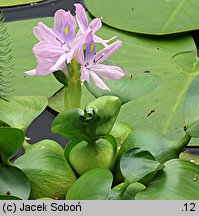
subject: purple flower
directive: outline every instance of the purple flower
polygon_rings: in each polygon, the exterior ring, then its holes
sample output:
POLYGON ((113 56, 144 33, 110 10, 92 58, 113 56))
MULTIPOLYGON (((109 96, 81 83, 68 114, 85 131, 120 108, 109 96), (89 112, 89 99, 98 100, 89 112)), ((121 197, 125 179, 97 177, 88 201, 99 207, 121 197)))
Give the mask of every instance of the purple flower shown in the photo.
POLYGON ((102 79, 109 80, 117 80, 121 78, 126 74, 124 72, 120 67, 116 66, 112 66, 101 64, 101 63, 109 57, 115 52, 122 46, 122 41, 118 40, 110 45, 109 46, 108 48, 106 47, 100 51, 101 52, 96 53, 96 48, 93 37, 92 32, 89 32, 86 39, 86 50, 85 59, 84 56, 83 48, 81 48, 77 57, 77 61, 81 64, 81 80, 89 82, 90 78, 91 77, 93 81, 99 88, 110 91, 109 87, 102 81, 102 79))
POLYGON ((44 24, 40 22, 37 27, 34 28, 34 33, 36 37, 41 41, 35 45, 33 49, 38 65, 35 70, 28 71, 24 73, 33 76, 38 75, 43 76, 58 70, 64 70, 66 67, 66 62, 69 63, 73 59, 77 52, 80 48, 84 44, 86 35, 81 35, 80 33, 76 35, 75 34, 77 24, 75 19, 69 11, 67 12, 63 10, 59 10, 55 13, 54 20, 54 28, 53 30, 49 28, 44 24))
POLYGON ((89 25, 86 13, 84 7, 80 4, 74 4, 76 9, 76 17, 81 34, 87 34, 89 29, 91 29, 92 30, 94 42, 103 44, 106 47, 108 47, 107 43, 114 39, 114 38, 118 36, 115 36, 108 40, 104 40, 94 34, 102 27, 102 23, 100 19, 98 18, 93 19, 89 25))

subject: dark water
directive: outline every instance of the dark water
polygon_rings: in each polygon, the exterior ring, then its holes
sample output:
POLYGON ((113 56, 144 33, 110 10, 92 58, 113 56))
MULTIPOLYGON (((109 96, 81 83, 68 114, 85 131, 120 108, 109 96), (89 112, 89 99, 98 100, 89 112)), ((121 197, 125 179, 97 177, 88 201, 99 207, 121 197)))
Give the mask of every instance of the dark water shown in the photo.
POLYGON ((186 148, 187 152, 194 155, 198 155, 199 157, 199 147, 193 146, 192 148, 191 146, 186 148))
POLYGON ((47 108, 33 121, 27 129, 26 132, 26 137, 30 138, 30 140, 28 142, 32 144, 44 139, 50 139, 56 141, 63 147, 65 147, 66 144, 69 140, 65 138, 58 134, 52 134, 51 131, 51 126, 52 122, 56 116, 56 113, 52 113, 54 112, 48 108, 47 108))
POLYGON ((45 0, 45 1, 37 3, 26 5, 25 5, 14 7, 0 8, 4 13, 5 15, 5 20, 7 21, 11 21, 36 18, 42 17, 45 17, 54 16, 54 14, 57 10, 63 8, 61 9, 70 10, 73 14, 74 12, 74 3, 82 3, 83 5, 83 0, 45 0))

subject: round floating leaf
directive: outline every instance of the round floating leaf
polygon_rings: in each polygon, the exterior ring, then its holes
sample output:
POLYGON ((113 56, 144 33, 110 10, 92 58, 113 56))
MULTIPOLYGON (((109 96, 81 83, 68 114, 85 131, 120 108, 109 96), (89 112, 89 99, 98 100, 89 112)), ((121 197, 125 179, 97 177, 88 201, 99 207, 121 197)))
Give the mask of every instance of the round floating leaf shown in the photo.
POLYGON ((30 189, 30 184, 27 178, 23 172, 19 169, 15 167, 1 164, 0 167, 0 199, 6 199, 4 200, 15 199, 22 199, 26 200, 29 198, 31 187, 30 189))
POLYGON ((199 200, 199 195, 198 191, 199 185, 199 169, 197 165, 193 163, 179 159, 175 159, 168 161, 164 164, 166 169, 159 171, 153 180, 144 191, 139 193, 136 195, 136 199, 143 200, 199 200))
MULTIPOLYGON (((198 89, 199 83, 199 76, 197 76, 193 81, 190 86, 186 94, 184 106, 184 116, 186 127, 186 131, 190 136, 195 137, 199 137, 199 108, 198 110, 199 104, 199 87, 198 89)), ((198 67, 198 71, 199 73, 199 69, 198 67)))
POLYGON ((51 140, 44 140, 34 144, 26 147, 25 154, 18 158, 14 163, 14 165, 21 169, 25 173, 29 180, 31 184, 31 192, 30 199, 36 199, 42 197, 58 197, 59 199, 63 199, 68 189, 75 181, 76 177, 68 163, 64 158, 64 152, 59 144, 51 140))
POLYGON ((12 2, 5 0, 1 0, 0 5, 0 7, 4 7, 15 6, 26 4, 31 4, 32 3, 44 1, 45 0, 20 0, 10 1, 12 2))
POLYGON ((113 27, 127 31, 146 34, 160 35, 169 34, 194 30, 199 28, 198 20, 199 18, 198 12, 199 8, 197 0, 164 0, 160 1, 154 0, 150 0, 150 5, 148 0, 128 0, 124 2, 123 0, 102 0, 100 1, 86 0, 86 5, 89 11, 89 12, 96 17, 103 17, 102 21, 107 24, 113 27))
POLYGON ((124 154, 124 153, 133 148, 140 148, 148 151, 152 153, 155 158, 162 163, 166 161, 174 158, 178 158, 179 155, 181 151, 185 148, 188 143, 190 139, 190 137, 186 135, 182 139, 178 141, 169 139, 165 136, 159 132, 149 128, 144 128, 142 129, 138 129, 133 131, 126 139, 121 147, 120 151, 120 155, 124 154))
POLYGON ((83 174, 71 187, 68 191, 66 195, 66 199, 69 200, 107 200, 109 197, 111 191, 111 187, 113 179, 113 177, 111 173, 108 169, 99 168, 95 168, 83 174))
POLYGON ((72 109, 61 112, 54 120, 52 126, 52 133, 58 133, 68 138, 80 139, 85 140, 93 140, 105 135, 109 133, 113 126, 115 122, 121 106, 121 103, 119 98, 111 96, 106 96, 95 99, 87 105, 84 110, 78 109, 72 109))
POLYGON ((23 131, 19 129, 7 127, 0 127, 0 154, 4 162, 8 161, 9 157, 16 153, 22 146, 25 138, 25 135, 23 131))
POLYGON ((0 100, 0 120, 4 122, 10 126, 22 129, 26 129, 33 120, 46 108, 47 104, 48 103, 47 98, 40 96, 14 96, 10 98, 8 98, 8 101, 2 100, 0 100))
POLYGON ((120 165, 121 172, 123 176, 125 179, 126 180, 131 183, 138 181, 142 179, 146 176, 159 170, 164 168, 163 164, 162 166, 158 161, 157 162, 151 153, 145 150, 144 150, 137 148, 133 148, 135 149, 131 149, 121 156, 120 165))
POLYGON ((91 82, 87 83, 87 87, 92 94, 96 97, 98 97, 106 95, 110 95, 119 97, 123 104, 136 99, 148 93, 158 87, 160 83, 160 81, 159 77, 154 75, 145 73, 146 74, 137 74, 139 75, 128 74, 122 78, 118 80, 104 81, 109 87, 111 91, 101 89, 91 82))
POLYGON ((105 168, 109 169, 113 168, 113 167, 115 160, 116 150, 111 142, 110 142, 106 139, 99 139, 93 143, 88 143, 85 141, 83 141, 74 146, 71 150, 69 156, 69 161, 73 169, 80 175, 81 175, 91 169, 99 167, 100 168, 105 168))

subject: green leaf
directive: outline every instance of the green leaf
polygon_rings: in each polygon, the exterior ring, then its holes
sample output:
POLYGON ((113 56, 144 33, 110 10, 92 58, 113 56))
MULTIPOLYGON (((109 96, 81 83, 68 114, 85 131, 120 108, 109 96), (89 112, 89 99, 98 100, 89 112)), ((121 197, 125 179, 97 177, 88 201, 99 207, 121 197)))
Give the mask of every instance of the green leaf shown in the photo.
POLYGON ((107 200, 109 197, 111 191, 111 187, 113 179, 113 177, 111 173, 108 169, 99 168, 95 168, 87 172, 80 177, 71 187, 68 191, 66 195, 66 199, 69 200, 107 200))
POLYGON ((117 185, 113 188, 112 187, 111 193, 109 199, 110 200, 121 200, 122 198, 122 196, 128 185, 124 182, 121 183, 117 185))
POLYGON ((110 130, 110 135, 111 135, 116 138, 117 142, 118 148, 119 149, 121 145, 122 145, 124 141, 127 137, 132 131, 133 130, 132 127, 131 127, 127 124, 119 122, 116 121, 111 131, 110 130))
POLYGON ((45 1, 43 0, 15 0, 11 2, 9 0, 9 2, 6 0, 1 0, 0 7, 16 6, 19 5, 28 4, 38 2, 45 1))
POLYGON ((159 171, 153 180, 144 191, 139 193, 136 195, 136 199, 143 200, 195 200, 199 200, 199 195, 198 191, 199 185, 199 170, 198 166, 193 163, 179 159, 175 159, 168 161, 164 164, 166 169, 159 171))
POLYGON ((63 111, 60 113, 58 115, 54 120, 52 124, 51 131, 53 133, 57 133, 67 138, 77 139, 81 140, 83 139, 87 140, 87 134, 85 134, 85 130, 86 124, 86 118, 82 123, 82 119, 84 119, 84 111, 80 109, 76 108, 72 109, 71 109, 63 111))
POLYGON ((87 105, 84 110, 78 109, 72 109, 61 112, 54 120, 52 126, 52 133, 58 133, 68 138, 80 139, 85 140, 94 140, 109 133, 113 126, 115 122, 120 109, 121 105, 119 98, 111 96, 105 96, 94 100, 87 105))
POLYGON ((19 168, 25 173, 29 180, 31 184, 31 192, 30 199, 36 199, 42 197, 57 197, 60 199, 64 199, 66 193, 68 189, 75 181, 76 177, 68 163, 64 158, 64 152, 60 145, 54 141, 50 140, 44 140, 35 144, 27 146, 25 150, 25 154, 18 158, 14 163, 15 166, 19 168))
POLYGON ((149 174, 157 172, 159 170, 164 168, 163 164, 162 166, 158 161, 157 162, 151 153, 145 150, 143 150, 138 148, 134 148, 129 150, 124 154, 122 156, 120 162, 120 166, 121 172, 126 181, 127 181, 130 183, 136 182, 142 179, 149 174))
POLYGON ((195 50, 190 50, 192 51, 187 51, 178 53, 172 57, 172 61, 176 67, 177 67, 179 71, 188 76, 197 76, 199 73, 199 60, 197 56, 196 55, 195 50))
POLYGON ((8 195, 0 195, 0 200, 23 200, 23 199, 16 196, 8 195))
MULTIPOLYGON (((186 131, 190 136, 195 137, 199 137, 199 108, 198 110, 199 104, 199 87, 198 89, 199 83, 199 76, 197 76, 193 81, 188 90, 186 94, 184 106, 184 116, 186 128, 186 131)), ((199 73, 199 69, 198 67, 198 71, 199 73)))
POLYGON ((131 183, 126 189, 122 196, 122 200, 135 200, 135 197, 137 193, 142 191, 146 188, 145 185, 142 184, 138 182, 134 182, 136 183, 131 183))
POLYGON ((15 167, 1 164, 0 167, 0 197, 1 201, 3 199, 7 200, 10 199, 21 199, 26 200, 29 198, 31 187, 30 189, 30 184, 27 178, 23 172, 19 169, 15 167))
POLYGON ((166 34, 170 34, 189 31, 198 29, 199 27, 198 21, 199 17, 198 12, 199 8, 197 0, 188 0, 190 1, 182 0, 166 0, 160 1, 154 0, 150 0, 150 5, 148 0, 131 0, 124 1, 120 0, 104 0, 98 1, 86 0, 86 6, 90 13, 96 17, 103 17, 102 21, 107 24, 113 27, 127 31, 145 34, 162 35, 166 34))
POLYGON ((120 99, 118 97, 110 96, 104 96, 99 98, 98 98, 90 102, 85 108, 86 115, 85 116, 88 121, 90 125, 89 132, 88 132, 91 137, 95 135, 95 136, 99 136, 108 134, 111 130, 115 122, 119 112, 120 111, 121 103, 120 99))
POLYGON ((124 153, 133 148, 140 148, 148 151, 152 153, 155 158, 161 163, 163 163, 168 160, 179 157, 180 152, 184 150, 190 139, 190 137, 186 135, 180 140, 173 140, 169 139, 165 136, 159 132, 149 128, 144 128, 142 129, 138 129, 133 131, 126 139, 121 147, 120 151, 120 155, 124 154, 124 153))
POLYGON ((8 30, 10 34, 10 39, 12 42, 11 46, 12 48, 13 61, 14 67, 14 71, 15 75, 12 81, 14 86, 14 91, 10 95, 24 96, 27 95, 39 95, 44 96, 48 98, 50 97, 63 86, 56 80, 52 74, 42 77, 30 76, 26 76, 23 72, 36 68, 37 64, 34 54, 32 50, 33 46, 38 42, 38 40, 33 33, 33 27, 36 27, 38 24, 38 22, 44 22, 47 26, 52 27, 53 25, 53 18, 39 18, 37 19, 27 20, 12 22, 7 23, 8 30))
POLYGON ((83 140, 72 139, 74 140, 70 140, 65 147, 64 152, 64 156, 67 162, 68 161, 69 163, 69 156, 70 152, 74 146, 75 146, 83 140))
POLYGON ((42 197, 35 200, 55 200, 49 197, 42 197))
POLYGON ((65 75, 62 71, 56 71, 54 72, 53 73, 53 74, 58 81, 64 85, 67 86, 67 79, 65 75))
POLYGON ((104 81, 109 87, 111 91, 101 89, 91 82, 87 83, 86 85, 89 91, 96 97, 100 97, 106 95, 110 95, 119 97, 122 103, 123 104, 136 99, 148 93, 158 87, 160 83, 160 78, 154 75, 145 73, 146 74, 137 74, 139 75, 127 74, 122 78, 118 80, 104 81))
POLYGON ((2 100, 0 100, 0 120, 4 122, 10 126, 22 129, 26 129, 33 120, 46 108, 47 104, 48 103, 46 98, 41 96, 15 96, 8 98, 8 101, 2 100))
POLYGON ((0 127, 0 154, 2 158, 5 163, 9 163, 8 162, 9 157, 13 155, 22 147, 25 137, 25 135, 23 131, 19 129, 7 127, 0 127))
POLYGON ((142 183, 136 182, 129 184, 126 183, 128 182, 124 182, 117 185, 113 188, 112 188, 110 197, 108 198, 111 200, 133 200, 135 199, 135 195, 139 192, 144 190, 146 188, 142 183))
POLYGON ((99 139, 93 143, 88 143, 85 141, 83 141, 74 146, 71 150, 69 154, 69 161, 72 167, 76 172, 77 174, 81 175, 91 169, 96 168, 103 168, 112 169, 114 165, 116 153, 116 149, 114 145, 115 142, 115 146, 117 141, 113 142, 113 143, 106 139, 99 139))

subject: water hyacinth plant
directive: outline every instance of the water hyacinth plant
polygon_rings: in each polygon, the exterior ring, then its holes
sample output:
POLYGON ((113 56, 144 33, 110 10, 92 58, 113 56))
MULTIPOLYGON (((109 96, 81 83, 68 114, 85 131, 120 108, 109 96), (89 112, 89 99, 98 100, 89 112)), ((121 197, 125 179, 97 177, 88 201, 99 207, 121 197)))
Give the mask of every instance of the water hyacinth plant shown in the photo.
MULTIPOLYGON (((1 158, 0 169, 0 199, 32 199, 103 200, 168 199, 199 199, 199 183, 198 179, 199 169, 195 161, 189 161, 178 158, 189 143, 192 137, 199 137, 198 103, 199 99, 198 88, 199 80, 197 76, 190 84, 184 100, 184 128, 183 135, 178 139, 173 139, 152 128, 144 127, 135 129, 124 121, 118 122, 118 116, 133 99, 136 104, 136 99, 158 88, 161 83, 160 78, 147 71, 136 76, 118 65, 115 65, 108 59, 122 47, 123 42, 113 34, 107 39, 100 38, 98 34, 103 26, 101 18, 95 18, 90 21, 84 8, 81 4, 75 4, 75 15, 73 16, 70 11, 58 10, 54 16, 54 25, 52 29, 40 21, 33 31, 38 41, 34 46, 33 50, 37 63, 36 69, 25 71, 27 77, 37 77, 53 75, 64 88, 63 108, 55 118, 51 127, 52 133, 61 135, 70 140, 64 149, 55 141, 46 139, 30 145, 26 136, 26 131, 31 122, 44 110, 48 103, 47 98, 42 96, 11 96, 6 100, 0 99, 0 154, 1 158), (83 103, 83 88, 87 88, 95 97, 87 103, 83 103), (23 155, 13 160, 13 156, 22 147, 25 151, 23 155)), ((151 110, 148 116, 152 115, 155 111, 151 110)))

